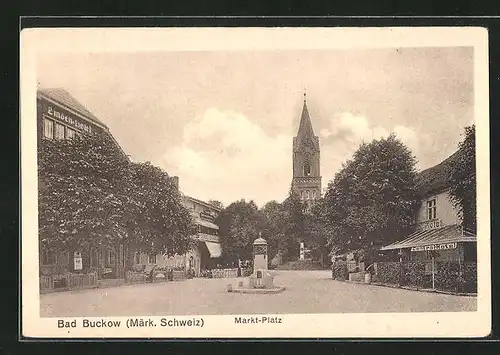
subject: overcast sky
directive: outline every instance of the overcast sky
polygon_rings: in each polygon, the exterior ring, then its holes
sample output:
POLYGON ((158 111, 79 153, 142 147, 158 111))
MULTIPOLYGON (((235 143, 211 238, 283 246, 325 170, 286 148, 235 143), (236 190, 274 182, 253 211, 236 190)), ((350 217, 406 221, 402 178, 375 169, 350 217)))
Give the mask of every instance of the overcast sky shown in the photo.
POLYGON ((292 137, 296 134, 303 102, 303 91, 307 90, 308 107, 315 132, 320 138, 322 183, 325 188, 345 160, 350 158, 361 142, 388 135, 392 131, 410 147, 419 162, 418 169, 424 169, 438 163, 453 153, 462 137, 463 127, 473 122, 473 48, 405 48, 401 49, 284 51, 180 52, 51 55, 38 57, 37 72, 40 87, 63 87, 106 124, 127 154, 135 161, 149 161, 173 175, 179 176, 181 190, 186 194, 203 200, 214 199, 222 201, 226 205, 238 199, 254 200, 259 206, 270 200, 283 200, 288 193, 292 176, 292 137))

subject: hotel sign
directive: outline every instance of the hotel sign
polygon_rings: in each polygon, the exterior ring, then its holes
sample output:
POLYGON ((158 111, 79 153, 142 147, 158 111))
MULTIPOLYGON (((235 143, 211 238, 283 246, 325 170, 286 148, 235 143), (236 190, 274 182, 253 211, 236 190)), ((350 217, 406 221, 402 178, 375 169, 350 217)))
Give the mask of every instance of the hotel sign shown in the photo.
POLYGON ((50 118, 54 118, 67 124, 79 130, 84 132, 91 133, 92 129, 90 125, 75 117, 67 114, 58 109, 55 109, 52 105, 47 105, 45 111, 46 115, 50 117, 50 118))
POLYGON ((430 220, 432 221, 427 221, 419 224, 419 229, 422 231, 430 230, 440 228, 444 226, 442 220, 430 220))
POLYGON ((411 251, 415 252, 422 251, 428 251, 447 250, 454 249, 457 247, 457 243, 444 243, 442 244, 436 244, 425 246, 419 246, 413 247, 412 246, 411 251))

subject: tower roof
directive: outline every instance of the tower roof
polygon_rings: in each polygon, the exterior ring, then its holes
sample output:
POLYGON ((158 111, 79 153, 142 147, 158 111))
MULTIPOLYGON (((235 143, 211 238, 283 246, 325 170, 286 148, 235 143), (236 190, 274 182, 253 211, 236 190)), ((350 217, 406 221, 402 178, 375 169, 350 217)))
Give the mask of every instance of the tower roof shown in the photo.
POLYGON ((299 127, 297 136, 302 136, 307 135, 314 136, 314 132, 310 118, 307 106, 305 94, 304 95, 304 101, 299 127))

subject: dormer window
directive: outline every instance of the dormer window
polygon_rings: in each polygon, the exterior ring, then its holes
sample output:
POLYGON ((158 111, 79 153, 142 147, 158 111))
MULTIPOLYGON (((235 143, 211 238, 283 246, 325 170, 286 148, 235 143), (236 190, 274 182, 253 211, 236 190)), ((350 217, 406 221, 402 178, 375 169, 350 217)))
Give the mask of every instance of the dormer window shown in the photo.
POLYGON ((436 219, 436 199, 432 199, 427 201, 427 214, 428 220, 432 220, 436 219))
POLYGON ((309 163, 305 163, 304 165, 303 172, 304 172, 304 176, 310 176, 311 174, 311 167, 309 163))

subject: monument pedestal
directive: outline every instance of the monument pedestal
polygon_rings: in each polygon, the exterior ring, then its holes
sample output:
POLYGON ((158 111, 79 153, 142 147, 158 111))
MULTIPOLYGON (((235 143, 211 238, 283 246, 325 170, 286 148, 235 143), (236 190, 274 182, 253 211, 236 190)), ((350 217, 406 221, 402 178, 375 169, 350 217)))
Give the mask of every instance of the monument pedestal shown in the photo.
POLYGON ((228 287, 228 292, 264 294, 277 293, 281 292, 286 288, 282 287, 274 286, 274 275, 268 271, 267 247, 267 243, 264 239, 259 237, 259 238, 255 240, 253 244, 254 250, 254 271, 252 275, 248 277, 248 287, 244 287, 241 282, 239 284, 237 288, 228 287))
POLYGON ((252 288, 272 288, 273 286, 274 277, 271 273, 266 270, 259 270, 253 274, 248 278, 249 282, 249 287, 252 288))

